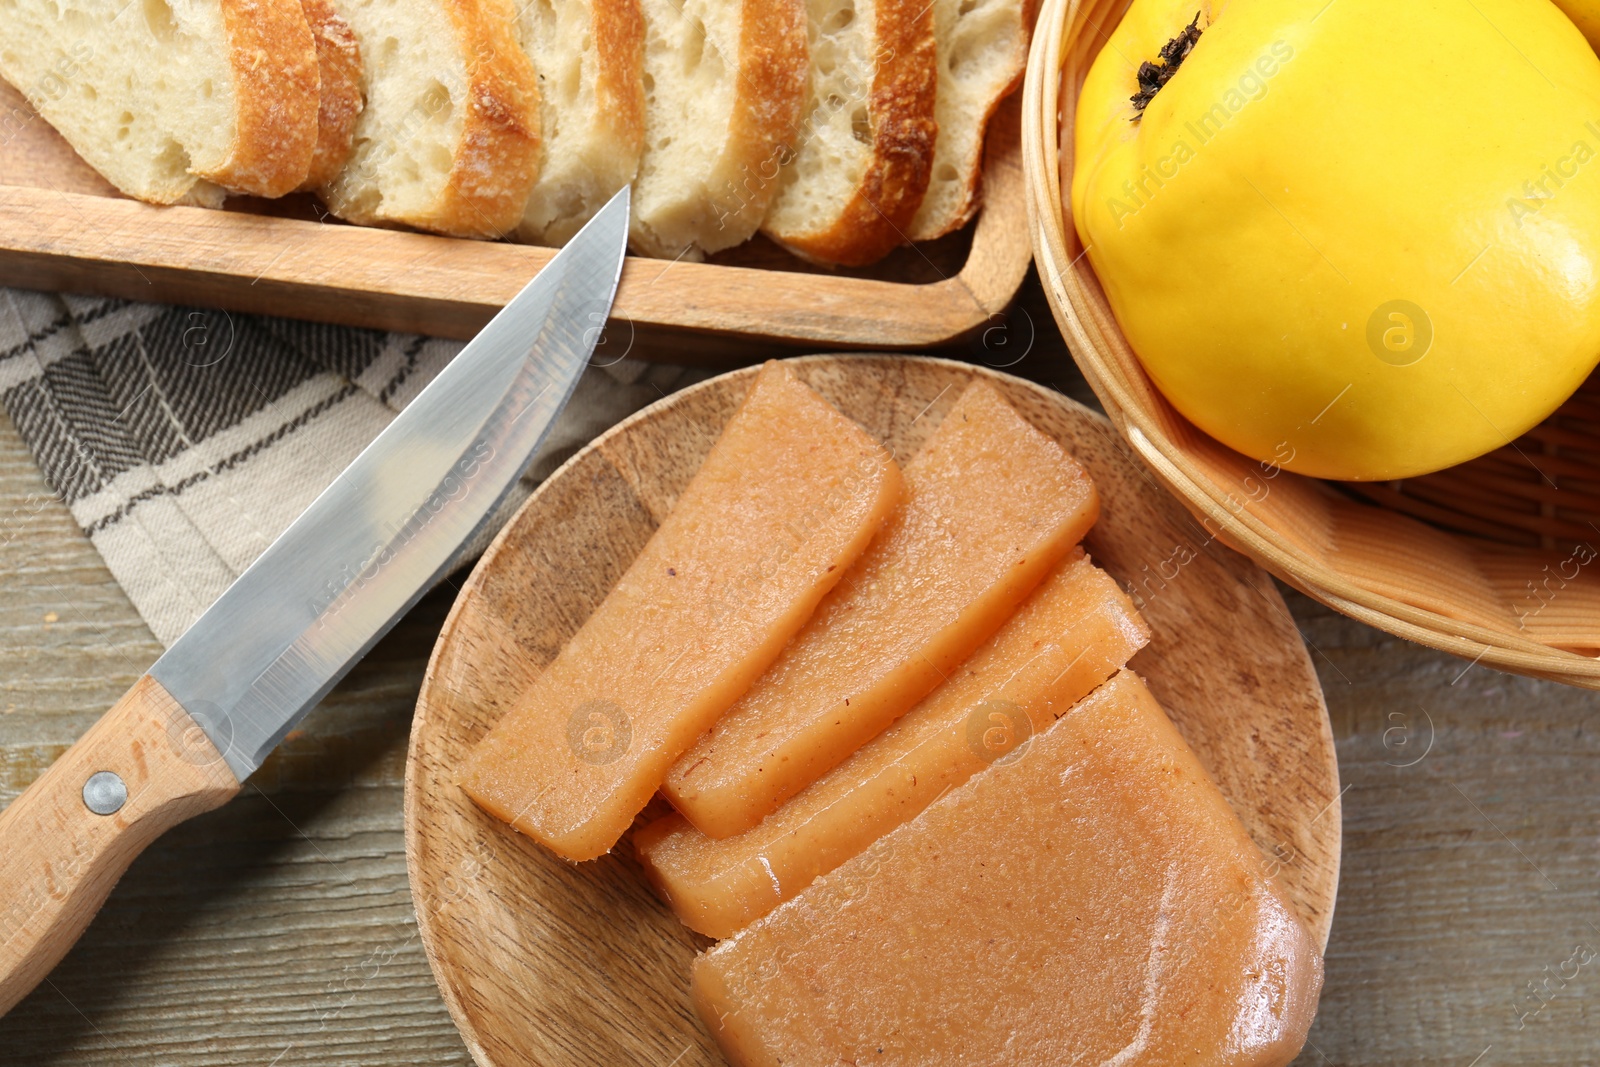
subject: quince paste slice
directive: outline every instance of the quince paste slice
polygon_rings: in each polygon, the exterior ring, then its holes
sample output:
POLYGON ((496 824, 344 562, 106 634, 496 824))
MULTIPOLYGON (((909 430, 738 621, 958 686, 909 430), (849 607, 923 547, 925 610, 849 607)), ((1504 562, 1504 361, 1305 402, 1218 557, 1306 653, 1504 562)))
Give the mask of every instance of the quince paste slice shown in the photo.
POLYGON ((746 831, 876 736, 943 681, 994 632, 1087 531, 1098 515, 1098 497, 1088 473, 1052 438, 1035 429, 987 383, 975 382, 966 389, 920 451, 905 465, 906 503, 769 670, 670 771, 662 792, 699 831, 718 839, 746 831))
POLYGON ((1225 799, 1140 680, 1125 670, 1029 743, 1018 759, 991 766, 758 922, 700 955, 693 966, 693 997, 702 1020, 737 1067, 850 1063, 860 1065, 1207 1065, 1211 1067, 1276 1067, 1292 1060, 1305 1040, 1321 986, 1322 958, 1225 799))
POLYGON ((904 486, 895 460, 876 441, 778 363, 769 361, 678 501, 611 592, 510 711, 472 751, 459 781, 482 808, 570 860, 593 859, 609 851, 658 788, 672 764, 767 668, 900 504, 904 486))
POLYGON ((1146 625, 1116 581, 1076 550, 1024 603, 1006 624, 944 683, 886 731, 746 833, 719 840, 706 837, 675 813, 642 827, 633 837, 636 853, 650 880, 687 926, 710 937, 729 937, 915 816, 945 792, 997 762, 1009 758, 1101 683, 1117 673, 1150 638, 1146 625))

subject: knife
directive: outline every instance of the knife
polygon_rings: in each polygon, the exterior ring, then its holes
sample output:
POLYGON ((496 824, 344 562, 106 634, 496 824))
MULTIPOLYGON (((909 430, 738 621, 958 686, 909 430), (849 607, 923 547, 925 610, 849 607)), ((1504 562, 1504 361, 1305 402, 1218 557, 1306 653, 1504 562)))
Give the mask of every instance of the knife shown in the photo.
POLYGON ((543 441, 594 351, 615 294, 626 249, 630 203, 626 188, 608 203, 154 664, 126 695, 0 815, 0 1015, 9 1010, 53 968, 85 929, 133 858, 168 828, 227 802, 288 732, 450 567, 458 551, 488 522, 543 441))

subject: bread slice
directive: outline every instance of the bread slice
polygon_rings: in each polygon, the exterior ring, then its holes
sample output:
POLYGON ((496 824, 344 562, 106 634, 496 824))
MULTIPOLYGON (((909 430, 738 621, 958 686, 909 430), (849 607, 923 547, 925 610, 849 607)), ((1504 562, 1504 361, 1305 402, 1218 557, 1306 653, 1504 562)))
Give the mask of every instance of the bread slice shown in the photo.
POLYGON ((352 151, 355 125, 363 107, 361 80, 362 67, 359 45, 349 24, 335 9, 330 0, 300 0, 314 39, 320 74, 320 98, 316 149, 302 189, 315 190, 333 180, 343 169, 352 151))
POLYGON ((930 240, 957 230, 968 222, 981 204, 980 184, 986 127, 996 107, 1019 83, 1024 72, 1031 31, 1037 11, 1037 0, 932 0, 939 57, 937 118, 939 129, 931 183, 907 235, 914 241, 930 240))
POLYGON ((538 176, 516 234, 523 241, 559 246, 574 235, 593 214, 636 176, 643 143, 644 111, 644 29, 639 0, 530 0, 522 3, 519 17, 521 41, 539 77, 542 139, 538 176))
POLYGON ((319 78, 314 42, 298 0, 189 0, 171 5, 165 0, 0 0, 0 71, 91 165, 127 195, 156 203, 221 204, 225 189, 261 196, 279 196, 297 187, 307 174, 316 143, 319 78))
POLYGON ((343 171, 320 192, 334 214, 356 223, 412 227, 456 236, 503 237, 518 224, 537 176, 539 131, 538 81, 516 33, 516 14, 509 0, 335 0, 337 9, 355 32, 363 62, 362 85, 365 107, 356 120, 353 152, 343 171))
POLYGON ((811 73, 810 96, 793 158, 783 167, 778 191, 761 230, 777 242, 813 262, 856 266, 874 262, 907 240, 906 232, 928 186, 935 151, 937 63, 933 15, 926 0, 808 0, 808 21, 811 73))
POLYGON ((633 191, 632 248, 643 255, 694 258, 744 242, 758 229, 776 188, 780 166, 792 152, 805 97, 807 64, 805 0, 642 0, 645 25, 645 145, 633 191))

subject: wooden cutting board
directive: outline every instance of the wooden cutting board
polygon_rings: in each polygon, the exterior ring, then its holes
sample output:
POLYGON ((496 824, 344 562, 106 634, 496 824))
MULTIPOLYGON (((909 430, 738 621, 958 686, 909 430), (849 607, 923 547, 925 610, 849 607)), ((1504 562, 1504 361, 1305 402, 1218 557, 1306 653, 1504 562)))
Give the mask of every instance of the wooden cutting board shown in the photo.
MULTIPOLYGON (((307 194, 272 201, 233 199, 225 211, 145 205, 120 196, 8 85, 0 80, 0 285, 118 296, 469 339, 553 256, 551 249, 350 226, 333 219, 307 194)), ((973 225, 944 239, 899 249, 877 265, 860 270, 828 270, 808 265, 760 237, 702 263, 628 257, 614 309, 608 343, 641 356, 685 362, 717 361, 748 354, 751 342, 818 347, 930 347, 956 345, 999 323, 1032 261, 1021 165, 1018 100, 1005 101, 990 126, 984 177, 985 206, 973 225)))
MULTIPOLYGON (((413 898, 423 941, 446 1004, 481 1067, 649 1064, 685 1067, 722 1061, 687 1000, 689 960, 710 941, 689 932, 653 897, 626 844, 595 863, 567 864, 478 810, 454 782, 454 770, 532 676, 547 664, 625 570, 695 471, 745 393, 756 368, 747 368, 672 395, 601 436, 544 483, 497 538, 462 590, 433 654, 414 719, 406 778, 405 822, 413 898)), ((1217 780, 1321 944, 1326 944, 1337 884, 1340 850, 1339 774, 1322 693, 1301 637, 1269 577, 1253 564, 1217 543, 1148 475, 1104 419, 1051 390, 996 372, 949 361, 898 356, 819 356, 792 363, 802 378, 901 455, 915 451, 973 377, 991 380, 1034 425, 1054 435, 1090 470, 1101 492, 1104 514, 1085 544, 1093 557, 1131 591, 1154 631, 1153 642, 1133 662, 1217 780)))

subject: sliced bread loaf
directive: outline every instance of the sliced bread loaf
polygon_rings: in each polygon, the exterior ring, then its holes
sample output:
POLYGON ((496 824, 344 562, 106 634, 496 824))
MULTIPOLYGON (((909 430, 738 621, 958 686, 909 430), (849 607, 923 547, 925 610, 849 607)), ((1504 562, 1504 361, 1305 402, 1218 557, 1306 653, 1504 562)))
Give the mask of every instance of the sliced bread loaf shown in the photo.
POLYGON ((808 0, 808 25, 811 71, 809 100, 793 157, 782 169, 779 189, 761 229, 767 235, 804 258, 830 264, 861 265, 873 262, 907 240, 906 233, 928 186, 935 149, 935 99, 937 68, 933 14, 925 0, 808 0))
POLYGON ((335 0, 337 8, 356 34, 361 56, 364 109, 356 120, 353 151, 345 168, 321 193, 334 214, 357 223, 413 227, 456 236, 502 237, 518 224, 537 176, 539 133, 538 79, 517 38, 516 13, 508 0, 335 0))
POLYGON ((149 0, 136 4, 123 0, 0 0, 0 71, 91 165, 127 195, 152 202, 219 205, 226 190, 268 197, 288 193, 305 179, 316 146, 319 74, 314 43, 299 0, 149 0))
POLYGON ((303 9, 314 39, 319 66, 321 87, 316 148, 309 171, 302 188, 313 191, 333 180, 343 169, 351 154, 356 121, 363 108, 361 81, 362 66, 359 46, 352 29, 328 0, 302 0, 303 9))
POLYGON ((803 106, 807 79, 806 16, 803 0, 642 0, 645 23, 645 143, 633 194, 632 247, 643 255, 692 258, 746 241, 759 226, 776 189, 780 165, 791 153, 803 106))
POLYGON ((602 205, 636 177, 643 141, 644 113, 643 53, 644 29, 638 0, 527 0, 520 9, 520 38, 539 78, 542 144, 537 178, 516 233, 520 240, 559 246, 576 233, 602 205))
POLYGON ((987 124, 997 106, 1021 82, 1038 0, 932 0, 939 54, 939 70, 936 116, 939 130, 931 182, 907 235, 914 241, 935 239, 962 227, 975 214, 981 202, 980 181, 987 124))

